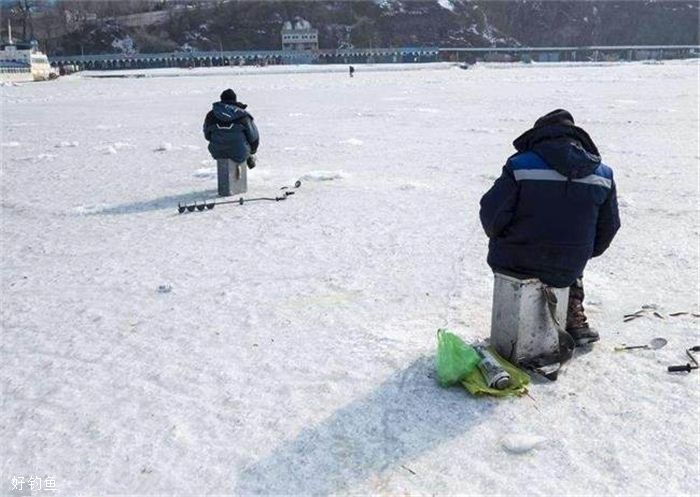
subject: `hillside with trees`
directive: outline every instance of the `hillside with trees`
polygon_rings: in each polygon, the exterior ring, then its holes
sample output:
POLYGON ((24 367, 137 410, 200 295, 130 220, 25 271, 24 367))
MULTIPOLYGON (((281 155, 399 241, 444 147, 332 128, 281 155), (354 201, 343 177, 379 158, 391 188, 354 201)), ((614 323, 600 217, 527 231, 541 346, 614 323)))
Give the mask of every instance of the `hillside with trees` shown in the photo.
MULTIPOLYGON (((320 48, 435 46, 450 47, 599 45, 658 44, 698 44, 699 2, 659 1, 570 1, 564 2, 517 0, 508 1, 456 0, 411 1, 402 0, 352 1, 269 1, 209 0, 204 1, 124 0, 109 2, 98 0, 2 0, 0 12, 4 20, 10 18, 16 36, 37 39, 48 55, 92 53, 137 52, 145 53, 196 50, 275 50, 280 48, 280 30, 284 21, 303 17, 319 30, 320 48)), ((2 37, 6 39, 7 25, 2 21, 2 37)))

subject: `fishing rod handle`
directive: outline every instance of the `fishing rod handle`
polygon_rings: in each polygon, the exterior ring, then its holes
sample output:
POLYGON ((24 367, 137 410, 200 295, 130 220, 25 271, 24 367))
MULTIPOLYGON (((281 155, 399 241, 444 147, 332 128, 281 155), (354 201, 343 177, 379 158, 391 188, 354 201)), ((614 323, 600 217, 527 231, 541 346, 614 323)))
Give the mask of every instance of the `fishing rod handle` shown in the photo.
POLYGON ((685 364, 687 365, 669 366, 668 367, 668 372, 690 372, 692 368, 691 368, 690 364, 685 364))

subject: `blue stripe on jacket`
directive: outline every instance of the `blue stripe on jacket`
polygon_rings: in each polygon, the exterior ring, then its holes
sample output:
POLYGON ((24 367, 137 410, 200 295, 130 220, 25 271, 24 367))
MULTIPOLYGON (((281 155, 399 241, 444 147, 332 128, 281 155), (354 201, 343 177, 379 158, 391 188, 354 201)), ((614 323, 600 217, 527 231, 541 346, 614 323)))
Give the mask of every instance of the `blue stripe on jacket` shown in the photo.
MULTIPOLYGON (((526 153, 516 154, 509 159, 510 166, 514 173, 516 181, 523 179, 539 179, 544 180, 567 181, 567 177, 550 167, 540 156, 533 152, 524 152, 526 153), (528 171, 547 171, 555 174, 529 174, 528 171)), ((570 181, 601 185, 611 189, 613 176, 612 169, 606 165, 601 163, 590 175, 584 178, 575 178, 570 181), (608 181, 597 181, 591 178, 592 175, 608 181)))

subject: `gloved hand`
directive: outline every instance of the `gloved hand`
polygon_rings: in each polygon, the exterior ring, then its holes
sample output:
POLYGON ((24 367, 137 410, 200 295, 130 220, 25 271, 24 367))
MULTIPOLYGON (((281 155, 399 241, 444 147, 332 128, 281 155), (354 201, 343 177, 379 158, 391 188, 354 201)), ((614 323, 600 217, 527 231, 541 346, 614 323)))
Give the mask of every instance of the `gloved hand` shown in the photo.
POLYGON ((247 159, 246 162, 248 166, 249 169, 253 169, 256 165, 256 159, 254 155, 250 155, 247 159))

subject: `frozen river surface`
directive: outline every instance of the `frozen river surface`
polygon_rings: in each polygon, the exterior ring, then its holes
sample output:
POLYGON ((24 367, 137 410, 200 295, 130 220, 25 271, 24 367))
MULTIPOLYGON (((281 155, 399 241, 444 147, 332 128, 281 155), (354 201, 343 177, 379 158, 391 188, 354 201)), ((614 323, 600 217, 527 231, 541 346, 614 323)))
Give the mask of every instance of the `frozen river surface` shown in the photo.
POLYGON ((358 68, 352 80, 344 72, 277 72, 272 68, 228 73, 191 70, 183 76, 99 80, 77 75, 52 82, 2 87, 2 193, 0 466, 4 496, 15 477, 54 478, 56 495, 332 494, 647 495, 695 495, 700 483, 700 374, 669 375, 665 366, 687 362, 683 349, 700 343, 697 318, 670 312, 698 312, 699 230, 698 62, 659 64, 583 65, 487 65, 464 71, 451 66, 358 68), (434 376, 435 330, 445 325, 469 341, 489 336, 492 277, 486 262, 487 241, 478 221, 478 202, 513 151, 511 142, 541 114, 564 106, 589 133, 616 174, 623 226, 608 253, 590 263, 586 273, 588 315, 603 337, 596 347, 572 361, 555 384, 535 382, 528 397, 510 400, 476 399, 460 389, 439 389, 434 376), (204 115, 224 88, 233 87, 256 119, 262 135, 258 167, 249 173, 249 196, 268 196, 300 177, 305 184, 286 202, 217 207, 212 211, 177 214, 177 202, 191 202, 215 195, 215 167, 200 131, 204 115), (643 344, 660 335, 670 343, 659 351, 612 352, 615 344, 643 344), (645 305, 658 311, 629 322, 622 318, 645 305))

